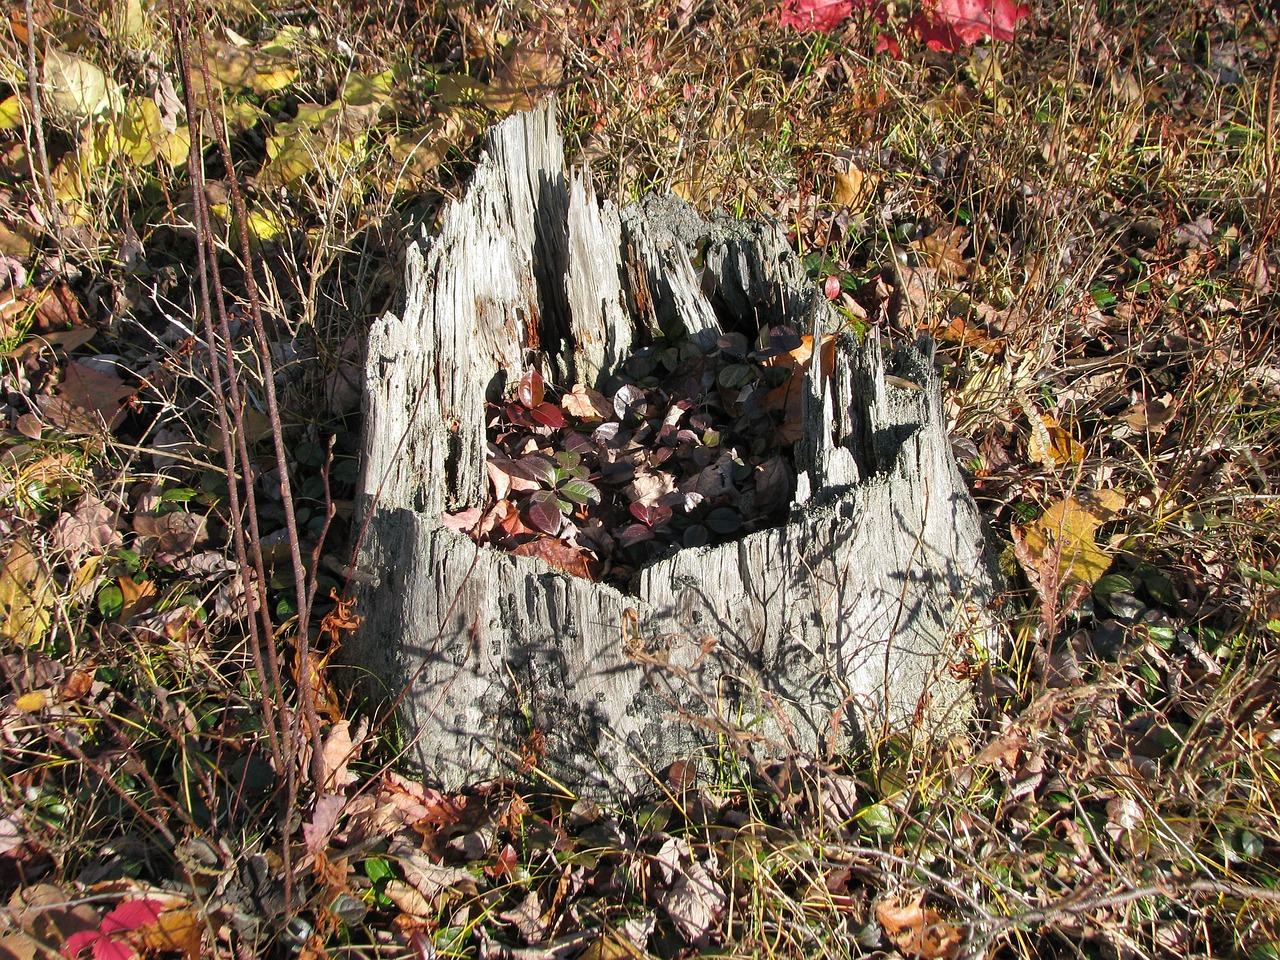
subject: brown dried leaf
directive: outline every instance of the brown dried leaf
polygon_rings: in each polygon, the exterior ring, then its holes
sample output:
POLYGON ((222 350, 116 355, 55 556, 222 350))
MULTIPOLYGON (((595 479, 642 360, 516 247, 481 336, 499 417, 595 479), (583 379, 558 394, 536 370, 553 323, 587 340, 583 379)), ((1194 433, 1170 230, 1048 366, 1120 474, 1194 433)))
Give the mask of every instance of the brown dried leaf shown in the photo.
POLYGON ((600 421, 611 418, 614 414, 613 404, 602 394, 581 384, 575 384, 571 391, 562 397, 561 404, 563 410, 578 419, 590 422, 600 421))
POLYGON ((944 283, 969 276, 973 268, 973 261, 966 261, 964 252, 969 245, 968 228, 958 224, 953 226, 944 226, 931 235, 911 244, 920 254, 929 267, 936 271, 938 276, 944 283))
POLYGON ((50 424, 68 433, 91 433, 103 428, 113 429, 123 418, 122 401, 136 392, 136 388, 126 384, 118 374, 76 361, 69 364, 53 398, 39 398, 38 406, 50 424))
POLYGON ((543 537, 518 546, 510 552, 516 556, 538 557, 551 566, 574 576, 595 581, 599 576, 599 563, 589 553, 562 540, 551 537, 543 537))
POLYGON ((889 897, 876 905, 876 916, 891 943, 906 955, 924 958, 924 960, 948 960, 956 955, 964 940, 963 928, 946 922, 936 910, 922 907, 923 890, 909 898, 889 897))
POLYGON ((1035 462, 1051 467, 1069 463, 1081 463, 1084 458, 1084 449, 1056 419, 1047 413, 1030 417, 1031 431, 1028 447, 1028 456, 1035 462))
POLYGON ((133 530, 142 537, 151 538, 155 541, 144 545, 151 551, 162 554, 183 554, 189 552, 196 544, 204 541, 207 537, 206 520, 204 516, 183 511, 173 511, 162 514, 139 512, 134 515, 133 530))

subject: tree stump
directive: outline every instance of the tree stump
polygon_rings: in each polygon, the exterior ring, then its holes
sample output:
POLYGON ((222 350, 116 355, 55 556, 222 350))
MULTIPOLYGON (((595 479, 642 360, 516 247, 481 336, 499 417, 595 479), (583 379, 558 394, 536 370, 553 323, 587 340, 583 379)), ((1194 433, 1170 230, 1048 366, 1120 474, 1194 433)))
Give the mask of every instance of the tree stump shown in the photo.
POLYGON ((582 794, 644 791, 669 763, 697 754, 835 753, 890 727, 931 732, 963 724, 972 709, 966 688, 950 667, 961 644, 981 651, 988 643, 993 589, 978 514, 952 458, 929 341, 886 352, 876 335, 839 337, 833 370, 813 364, 805 379, 804 436, 795 446, 796 491, 788 523, 716 546, 681 550, 640 570, 630 591, 568 575, 537 559, 484 548, 443 526, 442 513, 482 504, 486 495, 486 398, 500 399, 534 366, 554 384, 606 387, 619 361, 661 331, 714 340, 726 326, 753 333, 762 325, 787 324, 818 336, 842 327, 774 224, 700 217, 678 199, 653 197, 623 210, 596 198, 589 174, 565 170, 553 102, 498 124, 464 198, 448 207, 438 234, 409 248, 403 309, 375 323, 368 340, 362 473, 357 504, 361 626, 345 650, 372 692, 397 705, 406 758, 447 788, 534 770, 582 794))

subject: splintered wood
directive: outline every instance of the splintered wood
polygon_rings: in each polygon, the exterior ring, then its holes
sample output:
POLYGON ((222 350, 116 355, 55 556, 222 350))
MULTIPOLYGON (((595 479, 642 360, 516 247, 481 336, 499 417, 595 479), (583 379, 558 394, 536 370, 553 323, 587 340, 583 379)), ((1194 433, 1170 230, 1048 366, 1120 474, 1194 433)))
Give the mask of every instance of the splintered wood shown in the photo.
MULTIPOLYGON (((360 627, 344 651, 367 693, 398 705, 406 759, 449 788, 501 775, 542 775, 581 794, 645 791, 668 765, 708 752, 760 759, 793 752, 832 754, 893 727, 933 736, 965 722, 971 703, 954 665, 985 653, 992 635, 988 610, 995 592, 977 513, 952 459, 929 342, 886 350, 873 332, 860 343, 841 326, 774 225, 698 215, 678 199, 651 197, 622 211, 596 197, 589 176, 565 169, 553 103, 498 124, 466 195, 447 210, 439 234, 408 249, 404 308, 376 323, 368 341, 358 567, 360 627), (545 396, 615 397, 630 380, 623 364, 644 346, 690 344, 712 356, 740 337, 758 349, 718 382, 741 385, 744 415, 774 416, 791 499, 726 543, 680 548, 715 507, 703 493, 733 501, 734 491, 666 489, 651 496, 624 486, 614 514, 653 528, 622 539, 614 582, 594 582, 546 562, 563 547, 518 548, 554 535, 587 558, 606 533, 580 538, 604 482, 582 436, 571 440, 588 458, 556 457, 557 445, 576 426, 529 417, 533 477, 548 490, 506 506, 515 551, 479 545, 459 529, 494 507, 486 404, 524 416, 517 387, 524 379, 527 411, 548 402, 533 392, 529 370, 545 378, 545 396), (769 396, 771 366, 800 363, 759 348, 761 332, 779 329, 823 345, 823 363, 804 365, 783 394, 753 407, 749 393, 769 396)), ((619 428, 640 431, 630 409, 619 408, 619 428)), ((689 442, 718 439, 704 430, 689 442)), ((706 403, 725 405, 724 389, 706 403)))

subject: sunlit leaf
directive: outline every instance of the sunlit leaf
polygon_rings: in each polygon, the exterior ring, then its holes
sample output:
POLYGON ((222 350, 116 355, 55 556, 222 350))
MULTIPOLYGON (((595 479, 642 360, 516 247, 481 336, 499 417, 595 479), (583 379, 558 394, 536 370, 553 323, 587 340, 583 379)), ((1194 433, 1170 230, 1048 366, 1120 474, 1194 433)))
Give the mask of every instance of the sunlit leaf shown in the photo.
POLYGON ((566 482, 556 488, 559 495, 575 503, 582 505, 601 502, 602 497, 599 489, 589 481, 581 479, 574 479, 566 482))
POLYGON ((539 491, 530 495, 525 512, 534 527, 554 537, 560 530, 564 521, 564 515, 560 508, 557 495, 549 491, 539 491))
POLYGON ((0 103, 0 130, 16 129, 22 125, 24 116, 23 99, 19 94, 13 94, 0 103))
POLYGON ((532 409, 544 403, 545 389, 545 383, 541 374, 535 369, 531 369, 524 374, 519 383, 517 394, 520 401, 525 407, 532 409))
POLYGON ((1045 570, 1051 571, 1060 585, 1074 582, 1092 586, 1105 574, 1111 562, 1110 552, 1095 541, 1095 532, 1103 524, 1114 518, 1125 502, 1124 494, 1116 490, 1103 490, 1058 501, 1052 504, 1038 520, 1019 529, 1024 550, 1019 552, 1020 560, 1033 580, 1041 583, 1045 570))
POLYGON ((55 48, 49 48, 46 53, 44 67, 44 86, 50 103, 56 110, 73 119, 81 122, 113 108, 118 109, 124 104, 118 87, 110 82, 107 76, 100 68, 86 60, 55 48))
POLYGON ((529 411, 531 417, 536 421, 544 426, 554 429, 559 429, 566 426, 566 421, 563 414, 558 406, 549 402, 543 402, 529 411))

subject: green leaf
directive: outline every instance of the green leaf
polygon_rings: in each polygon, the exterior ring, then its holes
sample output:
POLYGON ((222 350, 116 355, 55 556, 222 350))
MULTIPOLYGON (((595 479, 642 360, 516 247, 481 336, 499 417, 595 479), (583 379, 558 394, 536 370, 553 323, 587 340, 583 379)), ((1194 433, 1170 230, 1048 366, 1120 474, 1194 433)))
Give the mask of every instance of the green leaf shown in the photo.
POLYGON ((97 599, 97 606, 100 613, 107 619, 113 619, 120 615, 123 608, 123 594, 118 584, 112 583, 106 585, 99 591, 97 599))
POLYGON ((717 378, 719 385, 726 389, 736 389, 756 381, 759 374, 757 369, 749 364, 730 364, 722 369, 717 378))
POLYGON ((578 504, 597 503, 601 502, 602 496, 600 490, 589 481, 580 479, 573 479, 557 487, 557 492, 562 496, 578 504))

